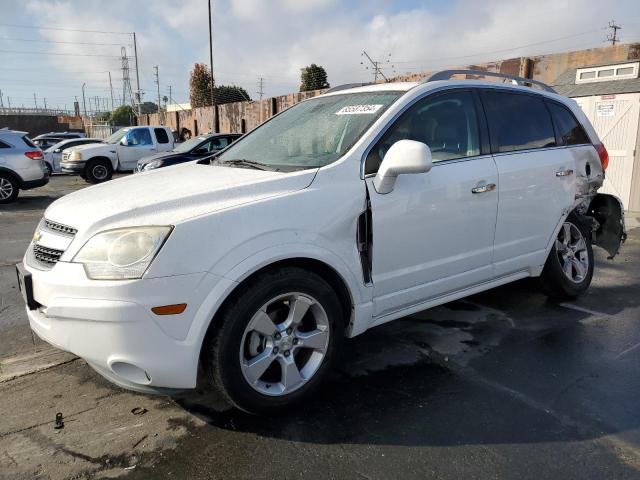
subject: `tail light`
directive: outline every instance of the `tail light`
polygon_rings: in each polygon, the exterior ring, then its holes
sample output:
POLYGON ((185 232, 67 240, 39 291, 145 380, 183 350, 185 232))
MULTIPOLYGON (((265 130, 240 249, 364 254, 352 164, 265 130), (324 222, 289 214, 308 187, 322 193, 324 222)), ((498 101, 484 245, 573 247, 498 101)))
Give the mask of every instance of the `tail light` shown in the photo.
POLYGON ((37 151, 29 151, 25 152, 25 156, 33 160, 41 160, 45 157, 43 157, 43 152, 39 150, 35 150, 37 151))
POLYGON ((599 156, 603 170, 606 170, 608 166, 609 160, 609 156, 607 151, 604 145, 602 144, 595 144, 594 146, 599 156))

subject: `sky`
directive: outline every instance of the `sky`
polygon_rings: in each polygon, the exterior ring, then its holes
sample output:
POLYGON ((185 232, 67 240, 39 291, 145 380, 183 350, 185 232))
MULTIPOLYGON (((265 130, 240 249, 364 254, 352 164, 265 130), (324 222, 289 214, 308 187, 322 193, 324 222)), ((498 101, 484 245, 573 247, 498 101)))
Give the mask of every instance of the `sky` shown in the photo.
MULTIPOLYGON (((299 90, 300 69, 314 62, 326 68, 330 84, 372 81, 373 76, 362 50, 381 63, 387 76, 438 69, 482 61, 604 46, 609 31, 606 27, 612 18, 623 27, 619 34, 622 42, 640 41, 640 8, 637 0, 600 1, 596 0, 431 0, 212 0, 213 40, 213 69, 217 84, 235 84, 244 87, 254 99, 259 97, 259 79, 263 78, 263 96, 269 97, 299 90)), ((111 105, 108 71, 111 75, 116 106, 122 94, 121 50, 123 46, 129 59, 132 88, 137 89, 132 32, 136 32, 139 77, 144 100, 157 101, 154 66, 158 65, 160 97, 171 95, 174 102, 187 102, 189 74, 195 62, 209 63, 209 49, 207 0, 0 0, 0 88, 4 105, 42 107, 46 98, 47 107, 71 108, 76 96, 82 102, 82 84, 87 99, 98 97, 101 105, 111 105)))

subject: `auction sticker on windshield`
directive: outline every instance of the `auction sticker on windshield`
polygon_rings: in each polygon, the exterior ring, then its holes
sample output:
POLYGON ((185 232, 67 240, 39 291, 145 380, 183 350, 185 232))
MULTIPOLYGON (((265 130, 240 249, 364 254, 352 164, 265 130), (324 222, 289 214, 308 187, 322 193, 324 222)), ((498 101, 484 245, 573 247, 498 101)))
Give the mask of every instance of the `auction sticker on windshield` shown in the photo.
POLYGON ((336 112, 336 115, 347 115, 368 114, 372 114, 378 111, 378 110, 384 106, 380 104, 372 104, 368 105, 355 105, 343 107, 343 108, 336 112))

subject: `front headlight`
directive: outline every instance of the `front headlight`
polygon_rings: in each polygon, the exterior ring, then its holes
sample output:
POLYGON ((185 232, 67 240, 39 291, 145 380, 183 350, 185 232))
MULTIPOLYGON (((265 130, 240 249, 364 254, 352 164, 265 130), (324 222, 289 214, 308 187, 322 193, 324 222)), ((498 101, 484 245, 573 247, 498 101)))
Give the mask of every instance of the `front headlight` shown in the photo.
POLYGON ((162 166, 163 164, 164 163, 160 160, 156 160, 146 164, 143 166, 143 170, 149 170, 158 168, 162 166))
POLYGON ((90 279, 106 280, 140 279, 168 237, 173 227, 169 226, 155 226, 153 227, 140 227, 124 228, 106 231, 94 235, 80 250, 71 261, 83 264, 87 275, 90 279))
POLYGON ((70 160, 75 161, 82 160, 82 156, 80 151, 73 151, 70 156, 70 160))

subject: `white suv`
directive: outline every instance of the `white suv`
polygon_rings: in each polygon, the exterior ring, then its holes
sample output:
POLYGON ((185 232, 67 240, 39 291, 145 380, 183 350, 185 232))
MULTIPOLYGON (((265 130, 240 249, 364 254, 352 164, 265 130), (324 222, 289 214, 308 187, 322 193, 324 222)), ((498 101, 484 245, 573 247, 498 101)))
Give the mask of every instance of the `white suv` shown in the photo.
POLYGON ((450 71, 423 83, 394 83, 335 90, 284 110, 213 158, 143 173, 67 195, 49 206, 18 271, 32 329, 42 338, 85 359, 96 370, 119 385, 145 392, 195 388, 199 363, 205 368, 207 381, 221 391, 230 402, 245 411, 269 413, 291 404, 317 387, 345 339, 402 316, 526 277, 540 277, 546 292, 557 297, 579 296, 589 287, 594 267, 592 242, 615 254, 625 236, 622 207, 616 198, 595 192, 602 184, 608 156, 578 104, 549 90, 483 81, 448 80, 450 71))
POLYGON ((13 202, 18 196, 20 189, 25 190, 39 187, 48 183, 49 175, 45 165, 43 153, 27 136, 27 132, 14 131, 4 128, 0 130, 0 204, 13 202))

